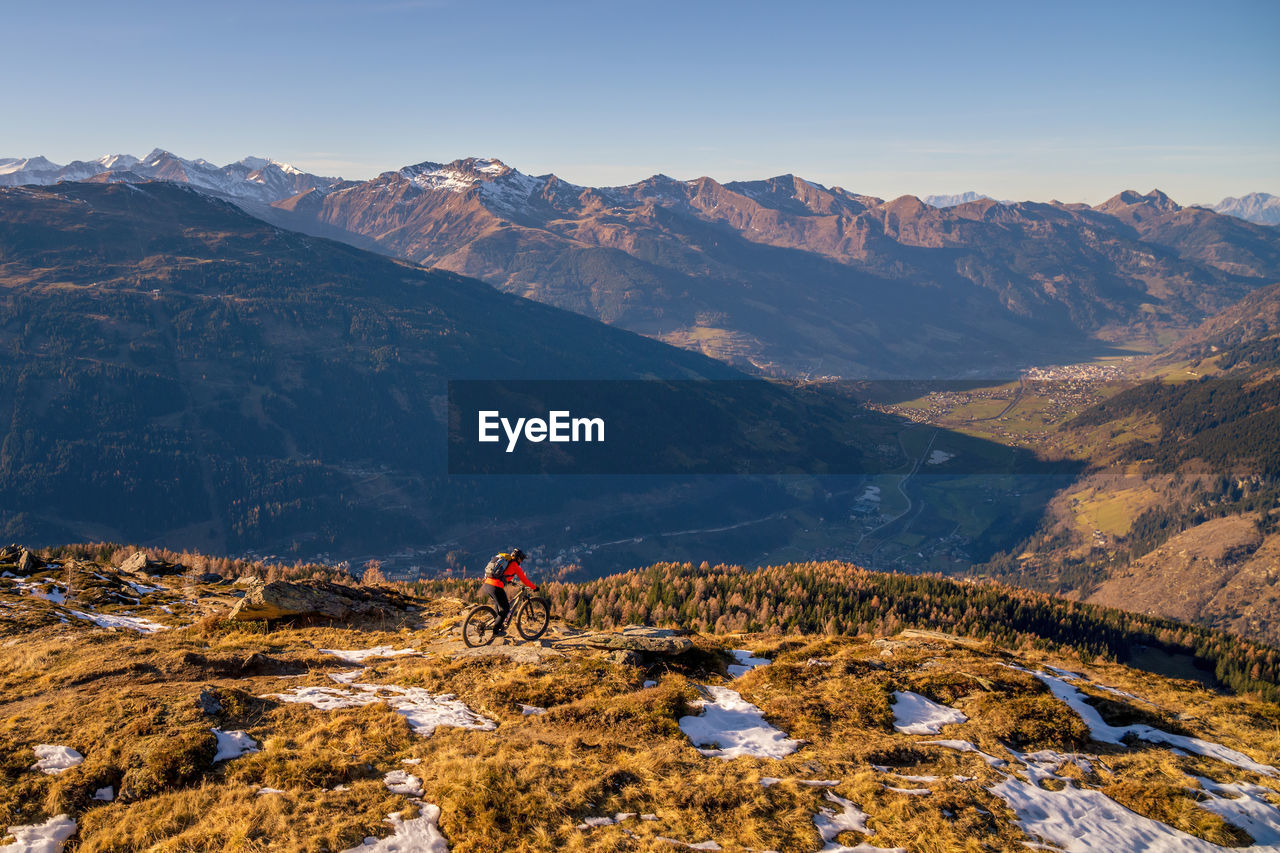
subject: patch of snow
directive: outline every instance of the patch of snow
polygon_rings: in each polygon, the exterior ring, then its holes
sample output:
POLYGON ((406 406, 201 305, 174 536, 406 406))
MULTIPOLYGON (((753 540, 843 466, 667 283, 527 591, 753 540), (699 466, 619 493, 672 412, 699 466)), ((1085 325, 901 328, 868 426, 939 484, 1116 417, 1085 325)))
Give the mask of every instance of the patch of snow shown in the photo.
POLYGON ((279 789, 264 786, 259 788, 255 794, 259 796, 271 794, 284 794, 286 791, 279 789))
POLYGON ((546 708, 522 704, 523 703, 518 703, 523 716, 538 715, 546 714, 546 708))
POLYGON ((735 649, 731 651, 738 663, 728 665, 727 670, 730 676, 735 678, 740 677, 756 667, 763 666, 770 664, 771 660, 752 656, 748 650, 735 649))
POLYGON ((895 729, 900 733, 917 735, 940 734, 944 725, 963 723, 967 721, 967 717, 958 710, 938 704, 919 694, 908 691, 895 691, 893 709, 895 720, 895 729))
MULTIPOLYGON (((619 812, 612 816, 597 816, 584 818, 583 822, 577 825, 576 829, 583 831, 593 828, 619 824, 629 819, 637 817, 637 813, 633 812, 619 812)), ((656 814, 651 818, 656 820, 656 814)), ((647 816, 641 819, 651 819, 647 816)))
POLYGON ((217 743, 217 751, 213 759, 213 763, 237 758, 247 754, 259 752, 258 745, 245 731, 239 730, 228 731, 224 732, 216 728, 210 729, 215 735, 217 743))
POLYGON ((392 793, 415 797, 421 796, 423 789, 422 781, 414 774, 401 770, 396 770, 387 773, 384 777, 384 784, 392 793))
POLYGON ((110 802, 114 800, 115 795, 113 786, 108 786, 97 789, 91 798, 96 801, 101 801, 110 802))
POLYGON ((393 834, 389 837, 352 848, 344 853, 448 853, 448 845, 437 827, 441 809, 437 806, 418 801, 421 808, 420 817, 409 820, 403 820, 399 812, 390 814, 385 820, 395 828, 393 834))
POLYGON ((401 760, 401 764, 412 765, 417 765, 421 764, 422 760, 421 758, 407 758, 401 760))
POLYGON ((1245 830, 1255 840, 1255 846, 1246 849, 1257 850, 1262 844, 1280 851, 1280 810, 1265 798, 1266 793, 1275 793, 1271 788, 1245 783, 1218 783, 1203 777, 1195 777, 1211 799, 1197 803, 1200 807, 1217 814, 1229 822, 1245 830))
POLYGON ((1104 721, 1096 708, 1087 702, 1082 692, 1062 678, 1042 672, 1032 673, 1048 686, 1055 696, 1076 711, 1087 725, 1094 740, 1105 743, 1123 744, 1123 738, 1130 735, 1151 743, 1165 744, 1196 754, 1215 759, 1258 774, 1274 777, 1280 774, 1276 768, 1253 760, 1242 753, 1219 744, 1192 737, 1174 734, 1143 724, 1136 724, 1125 726, 1111 726, 1104 721))
POLYGON ((822 853, 872 853, 877 850, 886 853, 907 853, 903 848, 879 848, 862 843, 855 847, 848 847, 840 844, 835 840, 841 832, 856 832, 869 836, 875 833, 865 824, 869 816, 848 800, 828 791, 824 793, 827 800, 841 807, 841 812, 837 814, 833 809, 822 807, 813 819, 823 841, 822 853))
POLYGON ((33 597, 47 601, 54 604, 63 605, 66 601, 65 592, 51 579, 43 579, 36 581, 16 581, 17 586, 24 592, 33 597), (47 591, 43 587, 50 587, 47 591))
POLYGON ((915 788, 917 789, 900 788, 886 785, 884 789, 898 793, 910 795, 930 795, 934 792, 927 788, 915 788))
POLYGON ((1128 810, 1098 790, 1078 788, 1071 784, 1059 791, 1048 790, 1008 775, 1002 782, 988 789, 1002 798, 1015 813, 1019 825, 1029 836, 1041 838, 1070 853, 1094 853, 1099 850, 1117 853, 1222 853, 1224 848, 1128 810))
POLYGON ((1067 763, 1072 763, 1086 773, 1090 773, 1094 770, 1092 762, 1097 760, 1096 756, 1087 757, 1072 753, 1062 753, 1051 750, 1042 750, 1037 752, 1018 756, 1025 762, 1046 765, 1057 768, 1067 763))
POLYGON ((950 453, 940 450, 933 450, 928 460, 926 460, 926 464, 931 465, 937 465, 942 464, 955 457, 955 454, 950 453))
POLYGON ((872 769, 878 772, 889 774, 905 780, 923 783, 938 781, 941 777, 930 775, 908 775, 897 772, 888 766, 880 765, 871 765, 872 769))
POLYGON ((352 650, 318 649, 319 652, 337 657, 348 663, 359 664, 370 658, 379 657, 392 657, 408 655, 420 655, 419 651, 409 648, 396 650, 389 646, 378 646, 373 648, 362 650, 352 650))
POLYGON ((682 717, 677 724, 704 756, 728 759, 744 756, 780 759, 794 752, 801 742, 789 739, 786 734, 768 723, 759 708, 747 702, 735 691, 723 687, 711 686, 705 688, 710 698, 699 702, 703 710, 702 714, 682 717))
POLYGON ((962 740, 944 740, 923 741, 924 745, 937 745, 962 752, 972 752, 978 754, 992 767, 1002 767, 1007 765, 1007 761, 988 754, 982 751, 970 742, 962 740))
POLYGON ((91 622, 100 627, 111 629, 124 628, 137 631, 141 633, 155 633, 160 631, 169 630, 169 626, 164 625, 139 617, 109 614, 91 614, 71 609, 70 613, 78 619, 91 622))
POLYGON ((13 826, 8 827, 8 834, 15 838, 15 843, 0 846, 0 853, 60 853, 66 842, 76 831, 77 823, 66 814, 60 814, 40 824, 13 826))
POLYGON ((407 719, 412 730, 419 735, 429 736, 441 725, 487 731, 496 730, 496 723, 475 713, 452 694, 432 694, 423 688, 358 683, 354 680, 366 671, 362 669, 344 673, 330 674, 331 679, 351 688, 347 689, 313 686, 297 687, 286 693, 264 696, 282 701, 307 704, 325 711, 383 703, 407 719))
POLYGON ((137 595, 142 596, 148 594, 164 590, 167 588, 160 586, 150 586, 125 580, 123 582, 134 591, 137 595))
POLYGON ((32 748, 37 760, 29 769, 38 770, 49 775, 57 775, 82 763, 85 757, 74 749, 66 746, 42 744, 32 748))
POLYGON ((645 680, 642 686, 643 689, 646 689, 657 686, 658 681, 650 680, 645 680))

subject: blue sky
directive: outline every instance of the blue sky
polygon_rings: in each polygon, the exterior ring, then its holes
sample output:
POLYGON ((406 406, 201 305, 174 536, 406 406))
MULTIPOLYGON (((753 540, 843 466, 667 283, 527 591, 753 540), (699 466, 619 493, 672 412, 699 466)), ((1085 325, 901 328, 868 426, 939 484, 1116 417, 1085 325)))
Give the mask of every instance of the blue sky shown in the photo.
POLYGON ((270 156, 321 173, 360 179, 413 162, 493 155, 530 174, 550 172, 582 184, 625 184, 661 172, 680 178, 751 179, 786 173, 885 197, 978 190, 1003 198, 1099 202, 1122 189, 1160 188, 1186 204, 1257 190, 1280 194, 1280 3, 1274 2, 822 2, 468 2, 405 0, 261 2, 6 3, 0 69, 9 96, 0 114, 0 156, 46 155, 59 163, 123 151, 141 156, 155 146, 221 163, 250 154, 270 156))

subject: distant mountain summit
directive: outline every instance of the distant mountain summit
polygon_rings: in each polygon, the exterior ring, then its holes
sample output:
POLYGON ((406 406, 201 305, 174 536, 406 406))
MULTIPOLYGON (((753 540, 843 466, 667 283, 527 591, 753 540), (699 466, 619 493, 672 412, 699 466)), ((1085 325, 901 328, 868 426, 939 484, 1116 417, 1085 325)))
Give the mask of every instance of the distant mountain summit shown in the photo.
POLYGON ((937 208, 947 208, 966 203, 990 198, 990 196, 972 191, 968 191, 960 194, 950 195, 929 195, 924 198, 924 203, 937 208))
POLYGON ((49 185, 65 181, 122 182, 134 183, 150 180, 162 180, 189 184, 209 193, 234 200, 266 204, 309 190, 328 190, 340 184, 340 179, 311 175, 288 164, 261 157, 249 157, 220 167, 204 159, 188 160, 158 148, 142 159, 126 154, 112 154, 88 161, 75 161, 64 166, 51 162, 46 157, 0 159, 0 186, 49 185))
POLYGON ((1210 208, 1216 212, 1237 217, 1255 223, 1269 225, 1280 225, 1280 196, 1255 191, 1239 198, 1228 197, 1210 208))

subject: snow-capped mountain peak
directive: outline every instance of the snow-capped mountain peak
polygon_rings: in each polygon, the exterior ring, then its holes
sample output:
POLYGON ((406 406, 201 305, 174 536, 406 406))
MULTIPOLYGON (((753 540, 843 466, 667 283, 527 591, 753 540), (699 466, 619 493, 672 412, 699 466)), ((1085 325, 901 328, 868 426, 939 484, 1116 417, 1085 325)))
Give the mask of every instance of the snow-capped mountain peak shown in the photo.
POLYGON ((13 174, 20 172, 32 173, 53 172, 63 167, 41 156, 31 158, 5 158, 0 161, 0 175, 13 174))
POLYGON ((125 169, 129 169, 139 164, 138 158, 127 154, 107 154, 92 162, 102 166, 105 170, 125 169))
POLYGON ((336 179, 311 175, 291 165, 267 158, 251 156, 221 167, 202 158, 188 160, 157 147, 140 160, 129 154, 109 154, 90 161, 76 161, 66 166, 60 166, 42 157, 0 159, 0 186, 31 184, 46 185, 64 181, 101 180, 135 182, 142 180, 164 180, 187 184, 221 197, 267 204, 310 190, 326 191, 337 183, 336 179))

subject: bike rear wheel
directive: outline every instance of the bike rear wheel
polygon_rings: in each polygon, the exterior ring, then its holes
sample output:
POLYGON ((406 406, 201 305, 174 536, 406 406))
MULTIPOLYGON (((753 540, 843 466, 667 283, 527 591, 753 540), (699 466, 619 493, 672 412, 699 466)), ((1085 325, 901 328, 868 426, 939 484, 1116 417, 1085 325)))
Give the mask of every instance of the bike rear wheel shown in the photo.
POLYGON ((549 604, 547 599, 532 597, 525 600, 520 606, 515 618, 516 628, 521 637, 530 641, 535 640, 542 636, 549 626, 549 604))
POLYGON ((486 605, 478 605, 470 611, 464 621, 463 628, 463 640, 467 647, 476 647, 486 645, 492 642, 494 638, 494 630, 498 617, 497 611, 493 607, 486 605))

